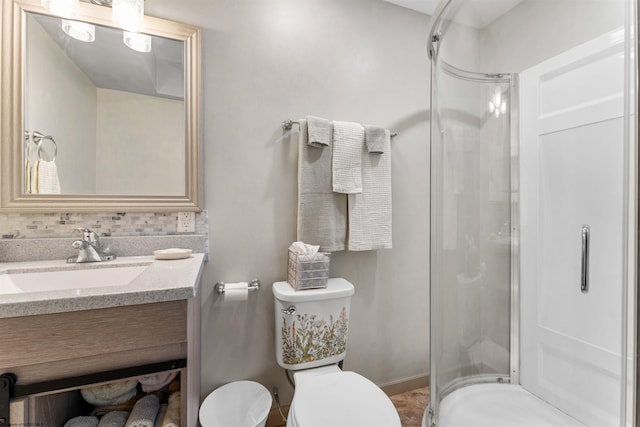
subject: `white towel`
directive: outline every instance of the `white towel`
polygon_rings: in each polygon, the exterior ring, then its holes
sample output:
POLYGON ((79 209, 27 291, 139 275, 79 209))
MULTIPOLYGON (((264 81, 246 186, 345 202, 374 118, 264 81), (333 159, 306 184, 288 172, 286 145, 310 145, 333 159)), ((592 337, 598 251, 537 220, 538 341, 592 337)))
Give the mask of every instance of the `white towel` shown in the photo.
POLYGON ((333 163, 332 167, 333 181, 333 191, 338 193, 353 194, 362 192, 362 148, 364 145, 364 128, 358 123, 334 121, 333 142, 333 163))
POLYGON ((348 249, 354 251, 383 249, 392 247, 392 205, 391 182, 391 165, 390 132, 386 129, 383 144, 383 154, 369 153, 366 147, 363 143, 360 149, 362 159, 362 172, 363 190, 361 194, 348 194, 348 210, 349 226, 348 249))
POLYGON ((153 374, 138 378, 143 392, 147 393, 159 390, 168 385, 177 375, 177 370, 172 372, 164 372, 153 374))
POLYGON ((138 382, 135 378, 130 380, 124 380, 96 386, 92 386, 81 389, 81 395, 87 402, 93 405, 98 406, 116 405, 126 402, 136 395, 138 382))
POLYGON ((32 168, 31 163, 28 159, 25 161, 24 180, 24 192, 28 194, 29 193, 31 193, 31 180, 32 168))
POLYGON ((56 165, 55 161, 47 161, 39 160, 36 164, 36 188, 38 194, 60 194, 60 184, 56 165))
POLYGON ((346 246, 347 204, 347 197, 333 192, 331 168, 332 156, 332 146, 320 150, 308 145, 308 132, 306 120, 301 120, 299 128, 298 190, 297 240, 320 246, 320 250, 330 252, 344 250, 346 246))

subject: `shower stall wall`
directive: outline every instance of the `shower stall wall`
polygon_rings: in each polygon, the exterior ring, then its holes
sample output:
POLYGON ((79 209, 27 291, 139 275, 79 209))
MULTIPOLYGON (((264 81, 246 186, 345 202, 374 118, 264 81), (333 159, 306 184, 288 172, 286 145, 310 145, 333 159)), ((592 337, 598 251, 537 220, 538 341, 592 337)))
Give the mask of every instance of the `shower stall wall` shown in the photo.
POLYGON ((635 422, 635 320, 637 196, 636 121, 635 0, 557 0, 551 3, 534 0, 489 3, 482 0, 444 0, 432 18, 429 41, 432 68, 431 125, 431 400, 423 425, 453 427, 634 426, 635 422))

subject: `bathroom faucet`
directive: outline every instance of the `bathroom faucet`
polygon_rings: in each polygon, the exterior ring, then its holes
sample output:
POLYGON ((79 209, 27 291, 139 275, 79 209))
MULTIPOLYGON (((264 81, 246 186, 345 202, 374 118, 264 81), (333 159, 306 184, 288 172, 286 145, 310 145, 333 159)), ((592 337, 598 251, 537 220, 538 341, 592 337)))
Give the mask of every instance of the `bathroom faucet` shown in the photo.
POLYGON ((109 250, 102 251, 100 243, 97 234, 88 228, 80 227, 75 230, 82 233, 82 240, 77 240, 72 243, 72 247, 79 250, 79 253, 77 257, 69 257, 67 260, 68 263, 77 263, 94 262, 109 261, 115 259, 115 255, 107 254, 109 250))

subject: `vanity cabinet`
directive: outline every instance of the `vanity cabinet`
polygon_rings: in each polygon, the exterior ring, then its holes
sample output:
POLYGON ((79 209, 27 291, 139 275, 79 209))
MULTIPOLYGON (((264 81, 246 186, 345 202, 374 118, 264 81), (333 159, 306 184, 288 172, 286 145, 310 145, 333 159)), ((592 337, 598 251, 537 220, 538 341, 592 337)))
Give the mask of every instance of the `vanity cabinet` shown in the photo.
POLYGON ((11 425, 62 426, 68 417, 87 414, 75 413, 82 405, 78 389, 88 381, 103 382, 131 377, 136 368, 149 369, 155 366, 162 370, 176 370, 180 372, 181 408, 181 426, 197 426, 200 385, 200 300, 198 295, 188 299, 79 311, 74 311, 0 319, 0 374, 11 373, 17 377, 15 389, 27 390, 31 387, 36 391, 32 396, 17 398, 11 404, 11 425))

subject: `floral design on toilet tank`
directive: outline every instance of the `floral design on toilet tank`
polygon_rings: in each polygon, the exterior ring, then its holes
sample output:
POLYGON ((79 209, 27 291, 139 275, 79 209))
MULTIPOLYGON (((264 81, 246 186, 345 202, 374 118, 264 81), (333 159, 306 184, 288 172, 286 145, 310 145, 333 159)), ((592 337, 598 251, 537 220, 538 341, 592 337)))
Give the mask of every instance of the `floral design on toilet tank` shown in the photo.
POLYGON ((283 362, 291 365, 315 361, 338 355, 345 352, 348 326, 347 310, 344 306, 335 322, 331 314, 329 320, 321 319, 316 315, 298 315, 294 317, 292 322, 288 323, 287 318, 283 318, 282 329, 283 362))

